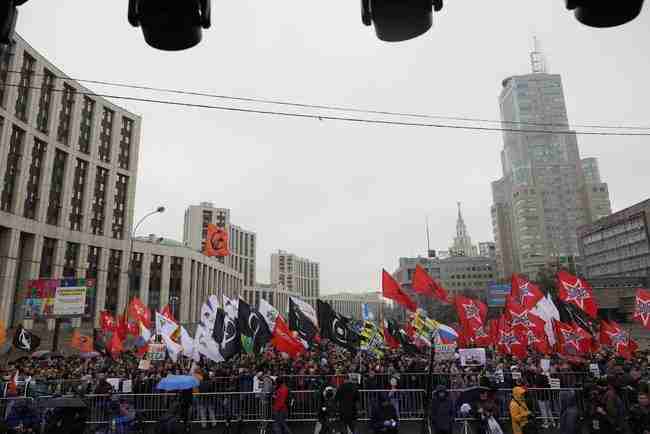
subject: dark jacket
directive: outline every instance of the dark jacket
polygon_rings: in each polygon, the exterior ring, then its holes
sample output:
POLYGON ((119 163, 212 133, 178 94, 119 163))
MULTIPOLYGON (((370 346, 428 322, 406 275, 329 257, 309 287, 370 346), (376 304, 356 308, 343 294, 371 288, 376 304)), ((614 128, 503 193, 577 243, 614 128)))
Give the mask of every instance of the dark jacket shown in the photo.
POLYGON ((633 434, 644 434, 644 432, 650 432, 650 409, 641 407, 637 404, 632 407, 630 413, 630 423, 633 434))
POLYGON ((443 386, 438 386, 436 389, 432 398, 431 413, 431 417, 432 425, 436 432, 451 432, 453 423, 454 415, 453 403, 448 394, 447 389, 443 386))
POLYGON ((339 412, 342 420, 356 420, 357 416, 357 405, 360 399, 360 396, 357 385, 351 382, 346 382, 337 389, 336 398, 339 408, 339 412))
POLYGON ((399 430, 399 419, 396 410, 390 401, 383 397, 372 409, 370 424, 372 429, 375 434, 397 434, 399 430), (391 420, 394 421, 396 426, 387 426, 387 421, 391 420))
POLYGON ((578 434, 580 430, 578 423, 578 418, 579 414, 575 394, 574 392, 562 392, 560 397, 561 399, 561 405, 560 426, 561 434, 578 434))

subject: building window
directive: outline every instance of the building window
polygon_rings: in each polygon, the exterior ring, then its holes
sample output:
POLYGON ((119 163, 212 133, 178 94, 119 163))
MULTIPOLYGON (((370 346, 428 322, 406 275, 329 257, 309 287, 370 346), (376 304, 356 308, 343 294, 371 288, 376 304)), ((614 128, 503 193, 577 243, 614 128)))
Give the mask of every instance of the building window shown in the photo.
POLYGON ((56 252, 57 244, 57 240, 55 239, 44 237, 42 252, 40 266, 39 277, 43 278, 52 277, 53 268, 56 252))
POLYGON ((69 144, 70 134, 70 128, 76 93, 76 89, 65 83, 63 85, 63 90, 61 108, 59 116, 59 124, 57 134, 57 140, 61 143, 67 145, 69 144))
POLYGON ((129 177, 124 175, 118 174, 115 186, 115 205, 113 210, 112 231, 112 237, 116 239, 123 239, 124 235, 125 222, 125 218, 129 177))
POLYGON ((0 106, 5 107, 5 103, 7 92, 7 86, 8 82, 9 72, 15 52, 15 41, 12 41, 10 45, 3 52, 2 56, 0 60, 0 106))
POLYGON ((47 147, 47 143, 35 138, 32 153, 32 160, 29 169, 29 176, 26 191, 26 196, 24 204, 24 217, 36 220, 39 201, 40 186, 44 159, 47 147))
POLYGON ((86 275, 86 279, 98 279, 98 271, 101 258, 102 248, 95 246, 88 246, 87 264, 86 275))
POLYGON ((90 146, 92 130, 92 126, 94 118, 95 102, 94 100, 84 95, 84 102, 83 109, 81 113, 80 131, 78 147, 79 145, 79 151, 90 155, 90 146))
POLYGON ((153 255, 150 267, 149 293, 148 304, 151 311, 160 310, 161 308, 161 301, 160 294, 161 290, 163 262, 163 256, 159 255, 153 255))
POLYGON ((110 163, 111 155, 111 146, 113 125, 114 113, 113 111, 105 107, 104 106, 101 127, 99 150, 99 159, 103 162, 110 163))
POLYGON ((119 290, 121 278, 122 255, 122 251, 111 249, 109 255, 108 271, 106 292, 105 307, 108 310, 115 313, 117 311, 119 290))
POLYGON ((47 214, 46 223, 52 225, 58 225, 62 207, 63 192, 66 166, 68 154, 58 149, 56 149, 52 173, 51 184, 47 214))
POLYGON ((24 143, 25 131, 13 125, 12 134, 10 140, 7 158, 7 163, 4 180, 4 186, 0 202, 0 210, 7 212, 12 213, 14 209, 14 200, 15 192, 20 175, 21 163, 24 143))
POLYGON ((183 271, 183 257, 171 257, 170 272, 169 295, 170 305, 176 319, 180 318, 179 312, 180 312, 182 301, 181 295, 183 271))
POLYGON ((76 271, 79 255, 80 246, 78 243, 68 242, 67 241, 64 261, 63 274, 63 278, 74 278, 76 275, 76 271))
POLYGON ((128 299, 130 300, 134 298, 140 296, 140 290, 142 274, 143 257, 143 253, 136 252, 132 252, 130 262, 128 265, 129 267, 129 284, 128 299))
POLYGON ((119 167, 123 169, 128 170, 130 166, 130 159, 132 138, 134 121, 123 116, 122 121, 121 137, 120 146, 120 153, 118 157, 119 167))
POLYGON ((108 181, 109 171, 101 166, 97 166, 97 170, 95 179, 95 183, 93 197, 92 214, 91 227, 93 235, 104 235, 105 214, 106 200, 106 193, 108 181))
POLYGON ((51 108, 51 104, 55 78, 54 74, 44 68, 40 94, 39 107, 36 122, 36 126, 38 130, 46 134, 49 134, 49 124, 51 108))
POLYGON ((23 54, 23 64, 21 70, 17 93, 17 97, 15 105, 15 116, 24 122, 27 122, 28 107, 30 102, 32 78, 34 73, 35 59, 25 52, 23 54))
POLYGON ((71 200, 70 227, 71 230, 80 231, 82 230, 84 204, 85 185, 86 185, 89 162, 81 159, 76 159, 76 164, 73 183, 73 192, 71 200))

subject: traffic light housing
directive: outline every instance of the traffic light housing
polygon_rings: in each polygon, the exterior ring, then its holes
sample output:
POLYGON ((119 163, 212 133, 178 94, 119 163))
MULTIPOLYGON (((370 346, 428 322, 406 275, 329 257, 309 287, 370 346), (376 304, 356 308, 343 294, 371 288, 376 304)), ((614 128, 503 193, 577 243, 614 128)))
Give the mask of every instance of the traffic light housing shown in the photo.
POLYGON ((392 42, 402 41, 414 38, 427 32, 433 24, 433 11, 440 11, 443 6, 443 0, 361 0, 362 14, 362 24, 369 26, 373 24, 378 38, 383 41, 392 42))
POLYGON ((159 50, 174 51, 188 49, 198 44, 202 38, 202 30, 211 27, 211 0, 129 0, 128 11, 128 22, 135 27, 141 26, 146 43, 159 50))
POLYGON ((643 6, 644 0, 566 0, 566 6, 568 10, 573 10, 576 18, 581 23, 591 27, 604 28, 618 26, 631 21, 639 15, 643 6))

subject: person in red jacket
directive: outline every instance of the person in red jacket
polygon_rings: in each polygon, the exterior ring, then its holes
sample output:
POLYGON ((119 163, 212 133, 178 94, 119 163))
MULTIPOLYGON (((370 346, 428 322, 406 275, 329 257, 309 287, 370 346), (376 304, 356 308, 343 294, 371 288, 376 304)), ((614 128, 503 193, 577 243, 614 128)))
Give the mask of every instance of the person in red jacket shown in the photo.
POLYGON ((289 390, 283 378, 278 378, 276 382, 276 386, 274 394, 272 407, 273 411, 273 434, 292 434, 287 424, 288 406, 289 390))

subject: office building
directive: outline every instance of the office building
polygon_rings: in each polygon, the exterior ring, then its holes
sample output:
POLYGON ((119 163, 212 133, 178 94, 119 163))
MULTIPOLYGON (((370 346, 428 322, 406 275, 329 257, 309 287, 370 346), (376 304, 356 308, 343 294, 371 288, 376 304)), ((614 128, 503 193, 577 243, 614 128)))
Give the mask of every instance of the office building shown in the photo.
POLYGON ((504 147, 501 156, 503 177, 492 183, 493 205, 491 210, 497 259, 500 278, 508 278, 513 271, 536 278, 537 273, 551 258, 559 256, 576 256, 578 252, 577 228, 609 212, 607 185, 601 181, 596 159, 581 160, 575 133, 570 129, 560 75, 546 73, 543 63, 539 62, 540 53, 534 52, 531 57, 533 61, 533 73, 505 78, 499 100, 502 124, 507 130, 503 132, 504 147))
POLYGON ((478 246, 479 250, 479 256, 494 259, 496 259, 496 246, 495 242, 479 242, 478 246))
POLYGON ((271 284, 285 287, 290 292, 295 292, 306 301, 314 306, 320 294, 319 264, 308 259, 303 258, 279 249, 278 253, 271 254, 271 284))
POLYGON ((451 256, 461 256, 472 257, 478 255, 478 251, 476 246, 472 244, 471 238, 468 231, 463 218, 462 215, 460 202, 457 203, 458 209, 458 214, 456 228, 456 235, 454 238, 453 244, 449 251, 450 251, 451 256))
POLYGON ((229 236, 229 243, 230 255, 225 258, 220 258, 221 262, 244 276, 244 287, 250 287, 256 284, 256 234, 232 223, 230 209, 224 208, 216 208, 212 202, 203 202, 198 205, 189 206, 185 211, 184 222, 183 243, 190 248, 197 251, 202 251, 204 241, 207 235, 207 224, 213 224, 222 228, 227 228, 229 236))
POLYGON ((97 280, 92 310, 96 322, 100 311, 122 312, 131 297, 138 296, 152 308, 161 308, 174 297, 178 314, 184 322, 199 316, 192 314, 192 300, 202 297, 221 283, 224 289, 241 288, 242 276, 226 266, 167 240, 156 242, 146 239, 137 240, 130 251, 140 139, 141 118, 97 95, 66 75, 16 34, 13 43, 0 60, 0 248, 0 320, 9 327, 17 326, 23 319, 22 303, 29 279, 87 278, 97 280), (128 278, 131 263, 135 272, 128 278))
POLYGON ((382 303, 379 291, 378 292, 354 293, 348 292, 324 295, 319 298, 330 304, 335 311, 345 316, 359 321, 363 320, 363 306, 368 304, 368 311, 376 321, 379 320, 382 308, 380 305, 382 303))

